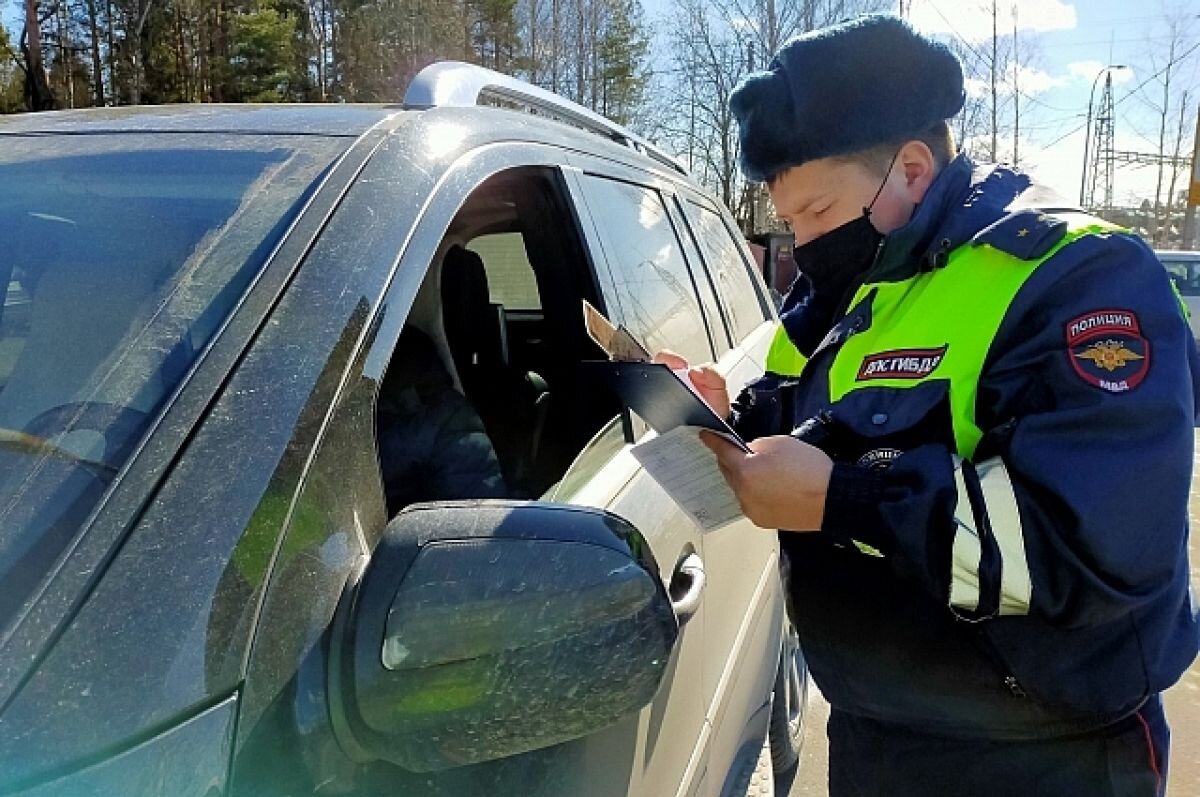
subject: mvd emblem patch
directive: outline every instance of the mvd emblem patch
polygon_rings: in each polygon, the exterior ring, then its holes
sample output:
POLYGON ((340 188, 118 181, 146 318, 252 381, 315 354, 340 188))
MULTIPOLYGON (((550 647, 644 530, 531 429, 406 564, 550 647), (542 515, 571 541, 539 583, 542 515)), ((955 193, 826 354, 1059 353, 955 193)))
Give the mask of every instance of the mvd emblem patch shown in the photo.
POLYGON ((1134 389, 1143 381, 1148 371, 1150 360, 1150 344, 1141 334, 1139 321, 1133 312, 1121 310, 1102 310, 1092 312, 1070 321, 1065 329, 1071 364, 1078 375, 1089 384, 1112 393, 1123 393, 1134 389))
POLYGON ((855 381, 867 381, 877 379, 921 379, 928 376, 941 364, 949 345, 933 349, 905 349, 888 351, 870 355, 864 358, 855 381))

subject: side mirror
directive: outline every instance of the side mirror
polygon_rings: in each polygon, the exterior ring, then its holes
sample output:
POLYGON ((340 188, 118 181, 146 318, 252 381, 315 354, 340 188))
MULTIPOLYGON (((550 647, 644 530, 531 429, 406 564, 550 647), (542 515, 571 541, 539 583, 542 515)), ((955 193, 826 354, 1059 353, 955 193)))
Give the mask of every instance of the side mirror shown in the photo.
POLYGON ((491 501, 424 504, 408 508, 390 523, 360 582, 350 586, 337 611, 330 645, 331 709, 339 742, 351 757, 363 761, 382 759, 412 771, 434 771, 501 758, 571 740, 607 727, 648 704, 659 687, 678 633, 678 623, 648 547, 637 529, 610 513, 577 507, 523 502, 491 501))

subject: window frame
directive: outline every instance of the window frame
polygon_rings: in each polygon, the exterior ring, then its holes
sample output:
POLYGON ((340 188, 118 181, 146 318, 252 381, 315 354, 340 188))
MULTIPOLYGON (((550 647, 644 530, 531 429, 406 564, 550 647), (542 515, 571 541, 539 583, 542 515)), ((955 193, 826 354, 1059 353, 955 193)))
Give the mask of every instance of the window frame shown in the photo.
MULTIPOLYGON (((360 389, 371 389, 370 410, 373 418, 378 414, 378 389, 425 278, 438 257, 459 211, 486 182, 505 173, 532 170, 543 172, 555 184, 553 189, 581 249, 584 262, 572 267, 580 269, 579 278, 586 281, 589 298, 602 312, 607 312, 606 303, 611 294, 606 286, 609 282, 606 264, 597 259, 586 230, 590 220, 569 177, 560 151, 548 145, 521 142, 490 146, 461 161, 447 172, 425 205, 396 261, 375 311, 375 334, 362 358, 358 373, 360 389)), ((377 461, 378 499, 386 517, 386 502, 383 490, 382 464, 377 461)), ((538 311, 525 311, 527 315, 544 316, 547 297, 542 295, 540 282, 538 287, 543 306, 538 311)), ((376 431, 372 423, 369 440, 360 440, 360 445, 377 446, 376 431)), ((366 530, 372 539, 382 534, 383 528, 366 530)))
POLYGON ((731 225, 727 215, 698 195, 689 192, 684 196, 677 198, 680 214, 717 295, 731 340, 736 347, 752 330, 775 318, 763 279, 749 253, 746 243, 731 225), (701 212, 706 211, 713 213, 719 219, 739 258, 754 291, 762 319, 749 330, 735 330, 734 315, 725 293, 719 287, 718 272, 723 270, 713 262, 715 255, 706 251, 697 228, 699 221, 691 216, 687 207, 688 203, 695 205, 701 212))

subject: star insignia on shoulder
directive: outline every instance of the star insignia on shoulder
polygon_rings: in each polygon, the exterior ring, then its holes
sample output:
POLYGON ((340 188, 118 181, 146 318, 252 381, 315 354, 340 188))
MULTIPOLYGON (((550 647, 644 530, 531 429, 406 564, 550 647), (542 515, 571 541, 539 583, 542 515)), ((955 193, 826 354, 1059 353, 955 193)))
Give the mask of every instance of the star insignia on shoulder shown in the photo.
POLYGON ((1030 232, 1028 228, 1021 228, 1017 233, 1017 237, 1026 237, 1030 232))

